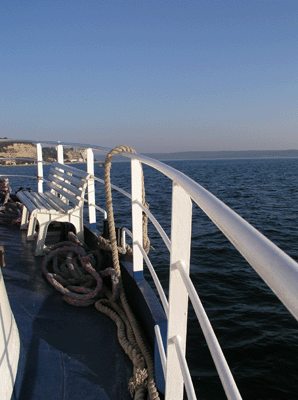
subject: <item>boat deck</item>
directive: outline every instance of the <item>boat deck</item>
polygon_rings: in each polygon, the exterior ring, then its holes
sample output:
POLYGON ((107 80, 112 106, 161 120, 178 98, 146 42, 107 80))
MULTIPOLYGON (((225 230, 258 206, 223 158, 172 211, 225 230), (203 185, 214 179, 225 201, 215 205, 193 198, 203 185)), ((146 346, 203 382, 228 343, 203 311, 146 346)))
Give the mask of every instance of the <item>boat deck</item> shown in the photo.
POLYGON ((64 302, 60 293, 50 286, 43 277, 41 271, 42 257, 34 257, 35 242, 26 242, 26 231, 22 231, 17 226, 7 227, 0 224, 0 245, 4 245, 6 266, 2 271, 10 303, 19 331, 21 342, 21 350, 16 384, 12 399, 24 400, 57 399, 69 400, 82 399, 131 399, 128 389, 128 382, 132 374, 132 364, 118 343, 116 327, 110 319, 96 310, 94 306, 84 307, 74 307, 64 302))

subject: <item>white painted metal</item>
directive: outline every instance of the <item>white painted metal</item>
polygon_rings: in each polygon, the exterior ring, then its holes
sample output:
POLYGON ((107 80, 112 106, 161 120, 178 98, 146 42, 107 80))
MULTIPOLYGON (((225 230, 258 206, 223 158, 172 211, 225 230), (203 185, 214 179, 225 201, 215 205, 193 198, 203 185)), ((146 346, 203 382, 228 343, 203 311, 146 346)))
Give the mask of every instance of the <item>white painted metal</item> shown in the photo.
POLYGON ((122 227, 122 233, 121 242, 122 250, 122 254, 125 254, 126 252, 126 235, 127 233, 129 237, 130 236, 133 240, 133 236, 132 232, 125 227, 122 227))
MULTIPOLYGON (((102 213, 103 213, 103 218, 106 219, 107 219, 107 214, 106 210, 103 209, 95 204, 90 203, 91 206, 94 207, 94 208, 102 213)), ((87 203, 88 203, 88 200, 85 199, 84 201, 87 203)))
POLYGON ((90 175, 91 176, 88 180, 87 188, 88 196, 89 218, 89 222, 91 230, 96 228, 96 212, 95 207, 92 205, 95 204, 95 193, 94 172, 94 154, 92 149, 88 147, 87 152, 87 171, 90 175))
MULTIPOLYGON (((64 164, 63 146, 63 145, 58 142, 57 147, 56 145, 57 155, 57 162, 60 164, 64 164)), ((56 195, 57 195, 57 191, 56 193, 52 188, 51 192, 56 195)), ((61 199, 67 203, 67 200, 61 196, 61 199)), ((65 170, 61 170, 62 172, 65 170)))
POLYGON ((217 339, 206 313, 190 278, 188 274, 186 273, 185 268, 182 263, 178 262, 176 264, 177 269, 179 270, 187 290, 196 314, 200 324, 213 359, 226 394, 229 400, 240 400, 241 396, 239 392, 231 372, 225 358, 217 339))
POLYGON ((0 375, 1 379, 0 390, 0 400, 10 400, 12 396, 15 381, 16 377, 19 358, 20 346, 20 342, 19 335, 16 323, 10 307, 5 287, 1 269, 0 267, 0 375))
MULTIPOLYGON (((139 248, 141 252, 155 284, 155 286, 160 297, 161 302, 165 313, 167 317, 168 315, 168 301, 159 279, 149 258, 145 252, 144 248, 137 241, 138 248, 139 248)), ((132 239, 133 237, 132 233, 126 228, 124 226, 122 229, 122 251, 124 255, 125 253, 125 245, 126 243, 125 236, 126 232, 132 239)))
POLYGON ((122 227, 121 238, 122 254, 125 254, 126 252, 126 233, 124 229, 122 227))
POLYGON ((141 251, 147 266, 150 272, 155 284, 157 290, 160 297, 160 299, 164 309, 164 311, 167 317, 169 316, 169 308, 168 301, 165 295, 164 291, 156 273, 149 259, 142 246, 138 243, 138 245, 141 251))
POLYGON ((143 244, 142 221, 142 210, 137 203, 142 203, 142 170, 140 162, 136 160, 131 160, 131 185, 132 207, 132 221, 133 243, 133 268, 134 274, 143 271, 143 258, 142 253, 137 243, 143 244))
POLYGON ((168 339, 167 340, 167 359, 166 382, 166 389, 165 400, 183 400, 183 388, 184 384, 179 361, 173 337, 180 336, 183 355, 185 352, 188 305, 188 294, 180 274, 175 265, 178 261, 184 263, 185 272, 189 274, 190 256, 191 234, 192 202, 188 194, 179 186, 173 181, 172 208, 171 235, 171 259, 169 293, 168 339))
MULTIPOLYGON (((10 174, 0 174, 0 177, 23 177, 28 179, 29 176, 28 175, 24 175, 10 174)), ((32 176, 29 178, 32 180, 36 179, 36 177, 32 176)))
POLYGON ((164 376, 166 375, 166 356, 164 347, 162 339, 160 330, 159 325, 155 325, 154 327, 156 339, 157 339, 157 342, 162 365, 164 376))
MULTIPOLYGON (((167 245, 171 250, 171 272, 169 318, 168 356, 166 377, 167 381, 166 385, 167 389, 166 399, 181 399, 181 386, 183 390, 183 379, 177 353, 174 356, 174 343, 179 335, 182 339, 181 353, 184 358, 185 346, 184 340, 186 328, 187 307, 181 306, 180 293, 183 292, 183 298, 187 298, 186 287, 193 302, 193 293, 189 287, 188 270, 189 266, 186 254, 189 250, 189 242, 186 238, 190 229, 186 227, 190 222, 191 208, 188 204, 190 198, 200 207, 219 228, 259 274, 295 317, 298 321, 298 264, 219 200, 191 179, 178 171, 165 164, 141 155, 129 153, 120 154, 132 160, 132 195, 129 194, 113 185, 112 187, 132 199, 133 227, 133 245, 136 255, 134 261, 135 271, 142 271, 143 259, 141 250, 142 244, 141 235, 137 227, 141 227, 141 219, 142 211, 147 212, 143 208, 141 194, 141 175, 139 161, 157 170, 175 182, 173 192, 172 229, 172 242, 164 240, 167 245), (169 371, 173 364, 173 369, 178 378, 174 379, 169 371), (175 301, 175 287, 179 292, 179 302, 175 301), (170 387, 176 384, 176 379, 179 387, 178 393, 170 387), (178 271, 178 266, 183 266, 182 270, 178 271), (181 327, 182 335, 178 325, 185 327, 181 327), (185 282, 183 286, 183 278, 185 282)), ((111 149, 98 146, 84 145, 107 154, 111 149)), ((209 342, 213 333, 212 328, 208 326, 209 320, 204 329, 209 342)), ((58 146, 75 146, 82 147, 83 144, 60 142, 58 146)), ((219 375, 229 375, 225 366, 219 367, 219 375)), ((215 355, 217 365, 221 356, 215 355)), ((224 383, 225 390, 229 393, 226 388, 230 383, 224 383)), ((39 142, 50 144, 58 144, 54 142, 39 142)), ((228 398, 242 398, 232 395, 228 398)), ((151 212, 146 213, 151 220, 151 212)), ((187 299, 182 302, 187 304, 187 299)), ((217 346, 211 344, 211 348, 217 346)))
POLYGON ((124 234, 125 237, 125 233, 132 238, 133 238, 133 235, 131 231, 125 227, 123 227, 122 230, 124 234))
POLYGON ((185 357, 185 352, 182 346, 183 346, 182 341, 180 336, 178 335, 173 338, 174 343, 176 348, 177 355, 179 360, 180 366, 184 381, 185 387, 187 394, 189 400, 196 400, 196 397, 193 385, 188 367, 185 357))
POLYGON ((37 143, 36 147, 37 155, 37 168, 38 174, 37 172, 38 178, 38 192, 41 193, 43 192, 43 164, 42 151, 42 147, 40 143, 37 143))
POLYGON ((59 141, 57 147, 57 159, 58 163, 63 164, 64 164, 63 146, 59 141))
MULTIPOLYGON (((127 198, 131 199, 131 194, 122 189, 117 186, 113 184, 111 184, 111 188, 116 190, 120 193, 127 197, 127 198)), ((94 177, 95 181, 97 181, 103 184, 104 184, 104 180, 96 177, 94 177)))
POLYGON ((262 278, 298 321, 298 264, 290 257, 254 228, 247 222, 222 202, 205 189, 190 178, 182 173, 161 162, 136 154, 127 153, 122 156, 137 159, 159 171, 183 187, 195 202, 218 227, 262 278))
POLYGON ((171 242, 167 235, 161 226, 151 212, 142 204, 138 202, 135 202, 139 204, 143 211, 148 217, 153 224, 163 240, 168 250, 171 251, 171 242))

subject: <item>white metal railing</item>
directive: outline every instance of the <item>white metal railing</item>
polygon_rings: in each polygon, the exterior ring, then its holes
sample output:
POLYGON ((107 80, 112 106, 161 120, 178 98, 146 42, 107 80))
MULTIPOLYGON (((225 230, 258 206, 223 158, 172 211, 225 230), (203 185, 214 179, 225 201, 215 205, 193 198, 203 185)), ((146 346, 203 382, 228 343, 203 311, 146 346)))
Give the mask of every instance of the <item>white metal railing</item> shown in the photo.
MULTIPOLYGON (((207 316, 189 276, 191 236, 192 202, 196 203, 224 234, 263 279, 298 321, 298 264, 259 232, 223 203, 202 187, 184 174, 160 162, 138 154, 126 153, 122 155, 131 159, 131 171, 132 191, 131 195, 116 186, 112 187, 130 198, 132 203, 132 233, 126 232, 132 236, 133 248, 133 266, 135 275, 143 270, 143 259, 151 272, 168 319, 167 358, 165 352, 158 325, 155 329, 157 341, 160 351, 162 364, 166 381, 166 400, 174 398, 178 400, 183 398, 184 386, 190 399, 195 399, 195 394, 185 361, 186 332, 188 300, 190 298, 204 334, 228 399, 241 399, 240 395, 207 316), (167 237, 162 228, 153 216, 142 204, 142 184, 141 163, 148 165, 171 179, 173 183, 172 200, 171 240, 167 237), (149 259, 142 248, 142 212, 146 213, 159 233, 170 252, 170 276, 169 301, 165 296, 162 288, 149 259), (179 296, 175 295, 179 289, 179 296)), ((75 146, 88 148, 87 158, 93 162, 93 151, 97 150, 106 153, 111 149, 98 146, 64 142, 40 142, 37 146, 44 144, 57 145, 58 161, 63 163, 63 146, 75 146)), ((88 189, 88 206, 103 211, 100 207, 95 205, 94 187, 91 183, 88 189)), ((42 177, 42 162, 41 151, 38 149, 38 177, 42 177)), ((104 183, 99 178, 93 177, 97 181, 104 183)), ((91 223, 95 222, 94 213, 91 223)))
POLYGON ((38 192, 41 193, 43 192, 43 172, 42 147, 40 143, 37 143, 36 147, 37 153, 37 168, 38 188, 38 192))
POLYGON ((186 272, 185 267, 182 263, 179 262, 174 265, 174 268, 177 268, 182 278, 190 298, 201 327, 214 362, 220 378, 228 398, 231 399, 239 399, 241 398, 229 368, 215 334, 203 306, 192 282, 189 276, 186 272))

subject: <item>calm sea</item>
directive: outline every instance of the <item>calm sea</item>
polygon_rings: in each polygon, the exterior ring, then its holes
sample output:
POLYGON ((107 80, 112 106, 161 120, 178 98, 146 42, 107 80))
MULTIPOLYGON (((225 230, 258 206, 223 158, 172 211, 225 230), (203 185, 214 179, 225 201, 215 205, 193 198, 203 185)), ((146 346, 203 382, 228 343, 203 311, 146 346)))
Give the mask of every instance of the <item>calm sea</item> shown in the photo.
MULTIPOLYGON (((191 276, 229 364, 243 399, 298 399, 298 324, 248 264, 229 243, 221 233, 195 205, 192 232, 194 240, 191 257, 191 276)), ((172 161, 168 164, 188 175, 224 202, 298 262, 298 159, 246 159, 216 160, 172 161)), ((218 400, 226 398, 194 313, 190 306, 188 332, 187 355, 198 399, 218 400)), ((171 182, 148 167, 144 167, 146 199, 150 204, 150 209, 170 236, 170 222, 171 182)), ((169 256, 164 245, 153 227, 149 224, 149 234, 153 248, 149 255, 163 284, 168 288, 168 278, 169 256)), ((130 168, 129 163, 114 163, 111 171, 113 182, 130 190, 130 182, 126 175, 130 168)), ((115 220, 118 225, 127 225, 127 218, 129 214, 129 201, 117 193, 113 193, 114 202, 120 202, 115 208, 115 220)), ((34 167, 6 168, 4 171, 29 175, 36 171, 34 167)), ((97 184, 97 200, 100 206, 105 206, 103 188, 97 184)), ((14 191, 24 184, 23 177, 17 180, 9 179, 14 191)), ((96 165, 96 175, 103 177, 103 169, 96 165)), ((30 185, 33 190, 37 186, 32 180, 30 185)))

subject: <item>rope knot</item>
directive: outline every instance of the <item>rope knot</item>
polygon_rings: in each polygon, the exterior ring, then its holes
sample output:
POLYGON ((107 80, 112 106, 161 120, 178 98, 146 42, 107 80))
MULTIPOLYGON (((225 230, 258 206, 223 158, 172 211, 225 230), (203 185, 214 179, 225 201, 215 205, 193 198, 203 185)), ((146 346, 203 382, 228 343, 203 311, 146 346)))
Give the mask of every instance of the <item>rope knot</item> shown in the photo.
POLYGON ((130 379, 129 384, 129 390, 132 397, 133 398, 135 392, 138 388, 138 387, 142 386, 145 388, 146 388, 148 383, 147 379, 148 377, 148 373, 147 369, 144 368, 144 369, 137 368, 137 369, 133 377, 130 379))

